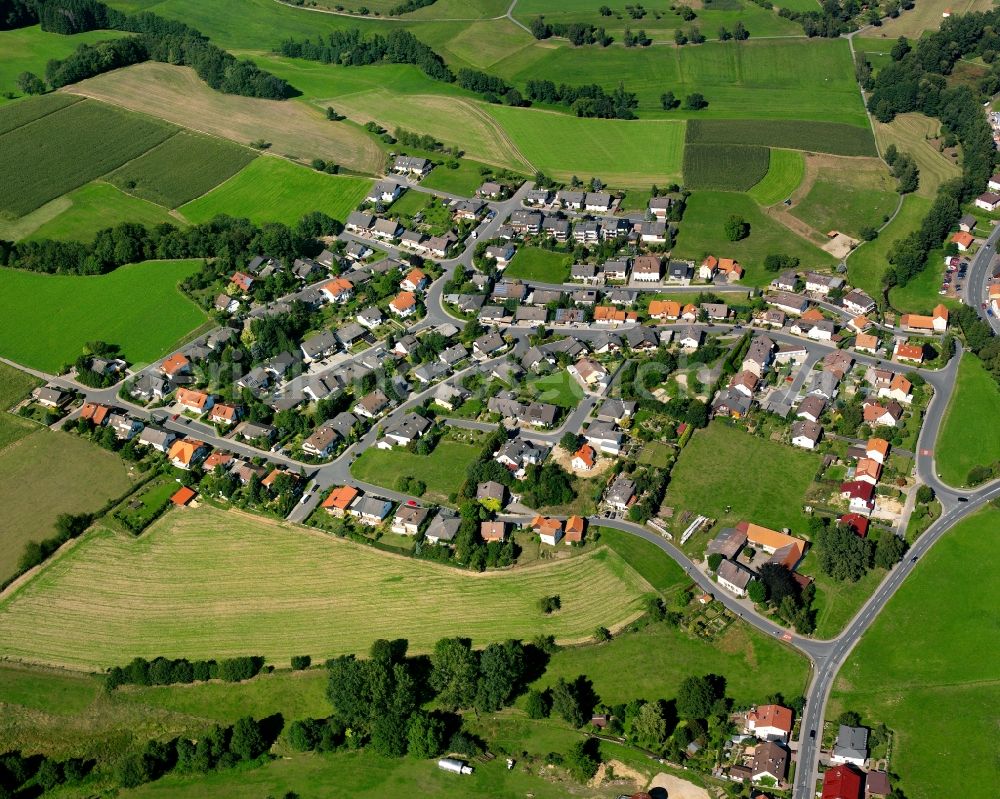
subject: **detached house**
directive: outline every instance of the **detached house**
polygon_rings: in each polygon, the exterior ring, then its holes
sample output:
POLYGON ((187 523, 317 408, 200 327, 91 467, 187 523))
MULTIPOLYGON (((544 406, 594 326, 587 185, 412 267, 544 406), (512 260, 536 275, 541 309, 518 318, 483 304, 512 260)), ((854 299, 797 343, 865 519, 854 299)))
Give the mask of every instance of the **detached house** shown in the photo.
POLYGON ((551 546, 555 546, 563 538, 563 524, 561 520, 540 516, 536 516, 530 524, 533 531, 539 535, 542 543, 551 546))
POLYGON ((407 318, 415 314, 417 303, 415 294, 410 291, 402 291, 389 303, 389 309, 397 316, 401 318, 407 318))
POLYGON ((659 258, 649 255, 643 255, 634 259, 632 270, 632 277, 634 281, 652 283, 661 281, 662 275, 662 264, 659 258))
POLYGON ((808 449, 814 449, 818 443, 822 436, 823 429, 819 424, 813 421, 803 420, 793 422, 791 433, 792 437, 791 440, 793 445, 808 449))
POLYGON ((400 505, 395 514, 390 527, 391 531, 400 535, 417 535, 418 531, 429 515, 430 511, 426 508, 416 506, 407 503, 400 505))
POLYGON ((360 492, 354 486, 341 486, 335 488, 321 504, 321 507, 331 514, 338 517, 342 517, 346 515, 353 504, 360 496, 360 492))
POLYGON ((214 398, 210 395, 200 391, 183 388, 178 388, 176 395, 176 403, 183 409, 194 413, 199 414, 211 409, 214 403, 214 398))
POLYGON ((350 299, 353 294, 354 288, 351 282, 345 278, 336 278, 321 286, 319 290, 321 297, 325 300, 332 303, 343 303, 350 299))
POLYGON ((316 457, 326 458, 330 456, 335 446, 341 437, 337 430, 332 427, 329 423, 325 423, 317 428, 302 444, 303 451, 316 457))
POLYGON ((208 453, 208 446, 204 442, 193 439, 182 439, 174 442, 168 451, 167 456, 174 467, 184 470, 189 470, 207 457, 208 453))
POLYGON ((747 714, 746 730, 760 740, 782 741, 787 742, 792 730, 793 722, 793 716, 791 710, 780 705, 771 704, 759 706, 747 714))

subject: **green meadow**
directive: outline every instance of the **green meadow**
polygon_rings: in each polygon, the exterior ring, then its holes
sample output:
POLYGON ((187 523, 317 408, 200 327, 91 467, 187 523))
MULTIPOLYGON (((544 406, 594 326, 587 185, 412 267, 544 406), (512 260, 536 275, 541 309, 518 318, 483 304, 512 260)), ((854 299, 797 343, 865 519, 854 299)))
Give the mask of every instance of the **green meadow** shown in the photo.
POLYGON ((783 201, 788 198, 801 182, 805 171, 804 159, 802 153, 795 150, 771 149, 768 170, 764 177, 747 192, 759 205, 766 207, 783 201))
POLYGON ((0 269, 0 290, 7 310, 0 317, 0 355, 37 369, 54 372, 78 356, 87 341, 102 340, 120 346, 124 357, 133 363, 149 363, 161 357, 180 340, 205 321, 205 313, 177 289, 178 283, 199 268, 200 260, 152 261, 121 267, 106 275, 92 276, 51 275, 0 269))
POLYGON ((878 238, 873 241, 863 243, 851 253, 847 260, 849 279, 852 285, 859 287, 874 297, 881 295, 882 277, 888 267, 887 254, 896 240, 903 238, 918 227, 931 204, 930 200, 913 194, 905 195, 900 211, 885 228, 879 232, 878 238))
POLYGON ((966 484, 970 469, 975 466, 989 466, 1000 460, 1000 438, 997 434, 997 420, 1000 416, 1000 388, 978 358, 970 354, 964 354, 960 365, 955 392, 948 407, 941 432, 935 447, 935 464, 941 478, 950 485, 961 486, 966 484))

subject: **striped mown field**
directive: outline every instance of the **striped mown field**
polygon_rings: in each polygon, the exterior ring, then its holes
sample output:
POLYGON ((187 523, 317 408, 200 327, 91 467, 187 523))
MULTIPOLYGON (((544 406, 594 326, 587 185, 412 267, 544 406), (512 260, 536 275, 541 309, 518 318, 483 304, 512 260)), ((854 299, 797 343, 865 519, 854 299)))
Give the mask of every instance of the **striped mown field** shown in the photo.
POLYGON ((203 658, 262 653, 270 662, 286 661, 293 654, 309 654, 316 660, 340 654, 366 651, 374 638, 406 637, 413 652, 428 651, 442 636, 469 636, 476 644, 546 634, 565 642, 587 639, 599 624, 613 629, 638 616, 649 585, 617 553, 607 549, 510 571, 478 574, 372 550, 313 531, 234 512, 203 508, 170 511, 138 539, 101 529, 85 537, 0 601, 0 656, 91 670, 130 660, 134 655, 203 658), (539 611, 538 599, 559 594, 563 609, 547 617, 539 611))

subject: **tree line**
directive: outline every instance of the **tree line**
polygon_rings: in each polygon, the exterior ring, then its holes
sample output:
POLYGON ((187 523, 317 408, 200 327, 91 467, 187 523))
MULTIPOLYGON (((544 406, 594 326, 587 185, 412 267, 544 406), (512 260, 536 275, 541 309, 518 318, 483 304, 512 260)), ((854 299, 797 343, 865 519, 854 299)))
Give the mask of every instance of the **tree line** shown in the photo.
POLYGON ((527 105, 534 99, 572 107, 577 116, 589 117, 635 119, 634 110, 638 104, 635 94, 626 91, 621 84, 611 95, 597 85, 573 87, 564 84, 558 88, 536 87, 544 96, 532 97, 531 84, 552 82, 529 81, 527 97, 500 77, 478 70, 463 68, 456 75, 450 70, 441 56, 407 30, 395 30, 384 36, 378 34, 364 35, 357 27, 332 32, 312 40, 284 40, 277 49, 281 55, 347 66, 356 66, 383 63, 405 63, 417 66, 433 79, 458 85, 483 96, 488 102, 519 106, 527 105))
POLYGON ((324 248, 316 236, 333 235, 341 231, 341 224, 322 212, 306 214, 293 228, 282 223, 265 223, 258 226, 246 219, 220 215, 207 222, 182 229, 166 223, 150 226, 134 223, 123 223, 99 231, 90 243, 49 239, 13 242, 0 240, 0 266, 53 274, 93 275, 107 273, 125 264, 154 259, 215 258, 213 267, 206 267, 210 276, 205 283, 194 288, 205 288, 217 275, 228 274, 244 265, 246 260, 254 255, 267 254, 291 264, 298 257, 313 257, 324 248))
POLYGON ((239 682, 255 677, 264 666, 264 658, 259 656, 242 656, 217 660, 199 660, 191 661, 186 658, 168 659, 160 656, 151 661, 141 657, 134 658, 128 665, 110 667, 105 677, 105 689, 110 691, 123 685, 151 686, 192 683, 218 679, 228 682, 239 682))
POLYGON ((296 93, 286 81, 262 70, 249 60, 237 60, 234 56, 209 42, 203 34, 179 21, 168 20, 148 12, 130 15, 108 6, 98 0, 6 0, 6 10, 0 5, 0 19, 28 24, 40 24, 43 30, 66 35, 95 30, 116 30, 136 34, 132 37, 90 45, 81 45, 65 59, 49 61, 46 70, 47 80, 55 88, 114 69, 148 60, 190 66, 211 88, 225 93, 282 100, 296 93))
POLYGON ((71 758, 61 761, 44 754, 27 755, 18 750, 13 750, 0 755, 0 796, 6 797, 23 796, 32 796, 53 790, 62 785, 73 785, 83 780, 94 767, 96 761, 71 758))

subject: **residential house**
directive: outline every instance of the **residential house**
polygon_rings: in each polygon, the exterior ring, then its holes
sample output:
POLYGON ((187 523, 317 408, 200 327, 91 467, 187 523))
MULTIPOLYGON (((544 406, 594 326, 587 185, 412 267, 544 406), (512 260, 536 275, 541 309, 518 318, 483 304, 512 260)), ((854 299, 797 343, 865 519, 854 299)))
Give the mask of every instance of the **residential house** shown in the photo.
POLYGON ((838 730, 838 735, 831 756, 831 762, 838 764, 850 764, 863 768, 868 756, 868 729, 863 727, 854 727, 841 724, 838 730))
POLYGON ((835 373, 831 371, 821 371, 813 373, 807 389, 807 394, 821 397, 825 400, 830 401, 836 397, 839 379, 835 373))
POLYGON ((439 354, 438 358, 442 363, 452 367, 468 357, 469 353, 463 345, 459 344, 455 344, 446 348, 439 354))
POLYGON ((806 542, 802 539, 761 526, 744 520, 737 525, 737 529, 746 534, 749 543, 772 556, 769 562, 783 565, 790 570, 794 569, 805 553, 806 542))
MULTIPOLYGON (((349 242, 345 250, 345 256, 352 261, 356 262, 360 262, 366 259, 374 253, 374 249, 362 242, 349 242)), ((363 274, 359 272, 358 274, 363 274)))
POLYGON ((860 333, 855 337, 854 350, 871 354, 878 354, 881 345, 880 340, 877 336, 865 333, 860 333))
POLYGON ((423 158, 410 156, 401 155, 396 157, 393 166, 393 171, 399 174, 411 174, 419 177, 423 177, 432 169, 433 165, 429 160, 423 158))
POLYGON ((457 239, 449 232, 443 236, 431 237, 426 243, 426 247, 431 256, 437 258, 442 259, 446 257, 449 249, 456 243, 457 239))
POLYGON ((659 321, 673 321, 679 318, 681 311, 680 303, 675 301, 651 300, 649 304, 648 311, 650 318, 659 321))
POLYGON ((579 516, 570 516, 566 521, 564 530, 565 536, 566 543, 581 543, 585 532, 586 522, 584 518, 579 516))
POLYGON ((682 350, 691 351, 698 349, 703 341, 704 333, 700 329, 692 327, 685 327, 677 330, 675 338, 682 350))
POLYGON ((624 341, 633 352, 638 352, 655 350, 659 345, 659 338, 656 332, 651 328, 640 325, 627 329, 624 334, 624 341))
POLYGON ((355 413, 366 418, 373 419, 377 417, 389 407, 391 403, 387 395, 380 389, 376 389, 364 396, 357 402, 354 408, 355 413))
POLYGON ((591 471, 594 467, 596 463, 596 453, 593 447, 588 444, 583 444, 573 455, 571 461, 571 465, 574 470, 581 471, 591 471))
POLYGON ((495 459, 509 470, 519 479, 523 479, 526 467, 530 465, 540 465, 544 459, 547 451, 540 446, 521 438, 516 438, 508 441, 500 448, 495 459))
POLYGON ((659 257, 651 255, 641 255, 634 259, 632 269, 632 280, 639 282, 653 283, 658 282, 662 279, 663 271, 662 263, 659 257))
POLYGON ((740 280, 744 274, 744 270, 740 263, 734 259, 728 258, 720 258, 718 262, 718 274, 722 276, 726 281, 730 282, 740 280))
POLYGON ((966 252, 971 248, 975 240, 973 234, 966 232, 960 231, 955 233, 951 236, 950 241, 955 244, 959 252, 966 252))
POLYGON ((891 401, 884 406, 871 400, 866 400, 863 404, 863 414, 865 423, 873 425, 879 425, 891 427, 895 427, 902 415, 903 410, 897 401, 891 401))
POLYGON ((200 414, 211 409, 214 403, 214 399, 211 395, 201 391, 184 388, 179 388, 177 391, 175 401, 182 409, 193 413, 200 414))
POLYGON ((672 199, 668 197, 652 197, 648 202, 647 208, 649 213, 658 221, 665 221, 669 214, 669 210, 672 204, 672 199))
POLYGON ((495 481, 485 481, 477 485, 477 490, 476 499, 488 509, 495 512, 500 510, 506 502, 507 494, 507 488, 502 484, 495 481))
POLYGON ((363 496, 351 505, 349 512, 358 519, 360 523, 367 526, 376 527, 384 523, 392 509, 393 503, 386 499, 370 496, 363 496))
POLYGON ((746 719, 746 730, 760 740, 788 742, 793 726, 793 715, 791 709, 775 704, 759 705, 748 713, 746 719))
POLYGON ((346 302, 353 296, 354 290, 353 284, 345 278, 338 277, 322 285, 319 290, 321 297, 325 300, 332 303, 339 304, 346 302))
POLYGON ((947 307, 940 303, 934 307, 931 316, 912 314, 905 314, 900 317, 900 327, 907 332, 929 333, 927 332, 940 333, 945 332, 948 326, 949 314, 947 307))
POLYGON ((807 359, 809 352, 808 347, 804 344, 781 343, 773 354, 774 362, 782 365, 791 363, 797 365, 802 363, 807 359))
POLYGON ((922 345, 914 345, 896 340, 894 346, 893 353, 893 357, 897 359, 912 362, 918 364, 923 362, 924 352, 922 345))
POLYGON ((783 783, 786 777, 788 769, 788 751, 773 741, 768 741, 757 745, 750 765, 752 782, 760 782, 768 777, 778 783, 783 783))
MULTIPOLYGON (((976 228, 977 222, 976 217, 970 214, 965 214, 960 218, 959 223, 958 222, 960 230, 971 233, 976 228)), ((1000 184, 996 189, 1000 190, 1000 184)))
POLYGON ((786 319, 786 315, 783 311, 775 309, 764 311, 758 318, 759 323, 766 326, 774 328, 781 328, 785 325, 786 319))
POLYGON ((631 480, 624 476, 619 475, 614 481, 605 493, 605 502, 612 508, 621 511, 627 510, 633 502, 635 498, 635 483, 631 480))
POLYGON ((871 321, 864 315, 860 315, 851 319, 848 323, 847 327, 857 333, 865 332, 871 325, 871 321))
POLYGON ((124 413, 112 413, 108 418, 107 426, 114 430, 116 437, 120 440, 130 441, 142 431, 144 425, 140 421, 131 417, 124 413))
POLYGON ((594 284, 598 283, 597 272, 597 266, 590 264, 574 264, 571 268, 570 279, 573 281, 594 284))
POLYGON ((532 402, 526 406, 524 413, 523 419, 533 426, 543 428, 549 428, 555 425, 559 415, 559 408, 551 404, 536 402, 532 402))
POLYGON ((303 441, 302 447, 303 451, 315 457, 326 458, 331 455, 337 443, 341 438, 340 433, 327 422, 318 427, 310 436, 303 441))
POLYGON ((481 186, 477 189, 476 196, 488 199, 497 199, 501 197, 503 192, 503 188, 499 183, 488 181, 481 184, 481 186))
POLYGON ((506 349, 507 345, 505 341, 499 333, 495 332, 489 332, 474 340, 473 345, 473 357, 479 360, 484 360, 494 356, 506 349))
POLYGON ((553 195, 551 191, 547 189, 538 189, 537 188, 528 191, 524 198, 523 202, 527 205, 536 206, 544 206, 549 204, 552 200, 553 195))
POLYGON ((327 330, 313 336, 303 341, 300 346, 303 354, 303 358, 306 363, 310 363, 324 359, 337 352, 340 347, 337 337, 334 332, 327 330))
MULTIPOLYGON (((581 243, 594 243, 600 241, 602 237, 602 230, 600 222, 593 220, 583 220, 576 223, 573 228, 573 239, 581 243)), ((547 218, 546 222, 550 221, 547 218)))
POLYGON ((357 234, 365 234, 370 232, 375 222, 375 217, 371 214, 356 211, 350 213, 345 222, 345 229, 350 232, 357 234))
POLYGON ((877 394, 880 398, 887 397, 899 403, 910 405, 913 399, 912 388, 912 384, 903 374, 895 373, 888 386, 879 388, 877 394))
POLYGON ((598 362, 589 357, 585 357, 580 359, 574 364, 568 366, 567 371, 581 383, 586 388, 602 385, 606 382, 609 376, 607 370, 598 362))
POLYGON ((826 402, 821 396, 814 395, 805 397, 796 410, 796 417, 808 421, 818 423, 826 407, 826 402))
POLYGON ((358 489, 352 486, 345 485, 334 488, 326 499, 321 503, 321 507, 331 514, 337 517, 344 517, 361 495, 358 489))
POLYGON ((702 303, 701 307, 711 321, 723 321, 728 319, 730 315, 730 310, 725 303, 702 303))
POLYGON ((407 318, 416 314, 417 302, 415 294, 409 291, 402 291, 389 303, 389 309, 397 316, 401 318, 407 318))
POLYGON ((429 284, 429 279, 425 272, 417 268, 410 270, 400 283, 400 288, 406 291, 413 292, 422 291, 429 284))
POLYGON ((583 434, 588 444, 600 452, 615 456, 620 455, 625 436, 612 422, 593 421, 583 434))
POLYGON ((390 449, 394 446, 406 446, 424 435, 431 426, 431 422, 426 418, 413 413, 408 413, 384 431, 384 437, 378 444, 379 448, 390 449))
POLYGON ((837 765, 824 772, 822 790, 820 795, 821 799, 863 799, 863 791, 865 780, 864 774, 847 765, 837 765))
POLYGON ((724 558, 734 560, 741 553, 747 542, 747 533, 736 528, 725 528, 706 546, 706 557, 712 554, 720 554, 724 558))
POLYGON ((191 363, 189 359, 181 353, 175 353, 164 360, 160 366, 160 371, 168 378, 174 380, 184 375, 190 374, 191 368, 191 363))
POLYGON ((856 315, 860 315, 872 313, 876 310, 876 304, 874 300, 864 292, 858 289, 853 289, 841 299, 841 305, 846 309, 856 315))
POLYGON ((848 500, 851 511, 869 516, 874 510, 875 504, 875 487, 868 482, 857 480, 842 483, 840 487, 841 498, 848 500))
POLYGON ((702 262, 699 267, 698 274, 699 278, 707 282, 712 281, 718 269, 719 260, 713 255, 708 255, 702 262))
POLYGON ((551 546, 556 546, 563 536, 563 524, 561 520, 538 515, 531 521, 530 525, 534 533, 538 534, 542 543, 551 546))
POLYGON ((747 586, 754 576, 752 572, 732 560, 724 559, 720 564, 716 575, 719 585, 739 597, 745 597, 747 586))
POLYGON ((505 245, 494 245, 487 247, 484 254, 486 258, 492 259, 496 264, 497 268, 501 270, 508 266, 516 254, 516 247, 509 243, 505 245))
POLYGON ((767 336, 759 335, 754 337, 744 357, 741 367, 742 371, 750 371, 759 378, 766 373, 772 361, 776 345, 773 339, 767 336))
POLYGON ((232 283, 241 291, 245 294, 251 291, 255 281, 254 277, 243 272, 237 271, 231 276, 230 281, 232 283))
POLYGON ((854 362, 853 356, 848 351, 842 350, 838 350, 828 353, 824 356, 822 362, 824 370, 831 372, 837 376, 838 380, 843 378, 843 376, 850 372, 854 362))
POLYGON ((889 442, 884 439, 876 437, 868 438, 865 451, 866 456, 884 465, 888 457, 890 447, 889 442))
POLYGON ((870 799, 873 797, 886 797, 890 795, 891 791, 891 787, 888 774, 884 771, 873 771, 869 770, 865 776, 865 799, 870 799))
POLYGON ((753 397, 760 380, 759 376, 753 372, 748 370, 743 370, 732 376, 729 383, 729 388, 743 394, 747 397, 753 397))
POLYGON ((171 445, 177 438, 177 434, 147 424, 141 431, 137 440, 137 445, 151 447, 157 451, 166 454, 169 450, 171 445))
POLYGON ((379 217, 375 221, 371 228, 370 233, 372 237, 387 241, 399 238, 405 230, 396 220, 379 217))
POLYGON ((392 520, 390 531, 400 535, 411 535, 415 536, 430 514, 429 509, 406 503, 399 506, 392 520))
POLYGON ((564 242, 568 240, 571 226, 569 220, 559 218, 551 216, 546 216, 542 222, 540 231, 542 235, 550 236, 559 242, 564 242))
POLYGON ((797 291, 800 281, 798 274, 794 271, 790 270, 781 273, 771 281, 770 288, 779 291, 793 293, 797 291))
POLYGON ((72 395, 62 389, 55 386, 48 385, 35 388, 32 392, 32 398, 41 406, 51 408, 61 408, 68 404, 72 399, 72 395))
POLYGON ((861 538, 866 537, 870 524, 870 520, 866 517, 860 514, 854 513, 844 513, 838 519, 838 523, 849 529, 861 538))
POLYGON ((749 412, 752 405, 752 398, 746 394, 733 388, 728 388, 718 392, 712 402, 712 413, 717 416, 727 416, 731 418, 744 418, 749 412))
POLYGON ((635 413, 637 406, 637 402, 609 398, 604 401, 597 412, 597 420, 604 422, 613 422, 617 424, 621 424, 635 413))
POLYGON ((681 321, 690 323, 694 323, 698 321, 698 317, 699 315, 697 306, 689 303, 683 306, 680 317, 681 321))
POLYGON ((483 541, 487 543, 494 542, 502 542, 506 540, 507 527, 507 523, 502 521, 485 521, 480 523, 480 535, 483 541))
POLYGON ((583 210, 585 198, 585 193, 581 191, 569 190, 561 190, 556 193, 556 202, 562 206, 576 210, 583 210))
POLYGON ((859 459, 855 467, 854 480, 866 482, 874 486, 877 484, 881 475, 882 465, 877 461, 866 457, 859 459))
POLYGON ((800 420, 793 423, 791 430, 791 443, 796 446, 808 449, 814 449, 822 437, 823 429, 819 424, 813 421, 805 420, 800 420))
POLYGON ((694 267, 693 263, 682 261, 671 260, 667 266, 666 281, 670 283, 677 283, 683 285, 689 285, 694 275, 694 267))
POLYGON ((612 198, 610 194, 606 192, 589 192, 585 195, 584 204, 585 211, 604 213, 610 210, 612 202, 612 198))
POLYGON ((659 244, 666 243, 668 239, 669 228, 666 222, 657 220, 658 221, 646 221, 641 223, 639 230, 639 235, 641 242, 649 244, 659 244))
POLYGON ((269 442, 273 440, 276 434, 275 428, 269 425, 250 422, 245 422, 240 427, 237 433, 240 437, 247 441, 264 441, 269 442))
POLYGON ((535 326, 540 325, 544 325, 547 320, 548 314, 547 308, 543 307, 529 307, 523 306, 516 309, 514 320, 515 324, 525 324, 535 326))
POLYGON ((449 544, 453 541, 459 530, 462 522, 461 518, 451 515, 444 510, 439 510, 435 516, 428 525, 425 531, 425 540, 432 544, 449 544))
POLYGON ((135 380, 130 389, 131 396, 146 402, 162 400, 172 389, 172 385, 162 378, 147 372, 142 372, 135 380))
POLYGON ((485 203, 474 200, 462 200, 454 203, 453 208, 453 215, 456 220, 475 221, 479 219, 486 209, 485 203))
POLYGON ((211 423, 227 427, 239 421, 240 414, 241 410, 239 406, 231 404, 219 403, 214 405, 209 413, 209 420, 211 423))
POLYGON ((804 277, 806 291, 826 296, 832 291, 842 288, 844 284, 844 278, 812 272, 807 272, 804 277))
POLYGON ((541 227, 544 217, 539 211, 515 210, 511 215, 509 222, 509 226, 517 233, 525 233, 531 235, 536 235, 541 231, 541 227))
POLYGON ((632 261, 626 258, 606 261, 599 269, 603 272, 604 282, 626 282, 632 261))
POLYGON ((174 441, 169 448, 167 456, 174 467, 184 470, 189 470, 207 457, 208 453, 208 446, 204 442, 194 439, 185 438, 174 441))
POLYGON ((807 299, 800 295, 785 291, 778 291, 765 295, 765 302, 790 315, 799 316, 805 312, 809 307, 809 303, 807 299))

